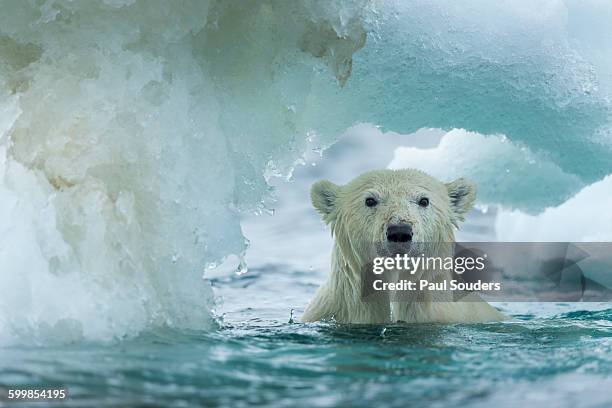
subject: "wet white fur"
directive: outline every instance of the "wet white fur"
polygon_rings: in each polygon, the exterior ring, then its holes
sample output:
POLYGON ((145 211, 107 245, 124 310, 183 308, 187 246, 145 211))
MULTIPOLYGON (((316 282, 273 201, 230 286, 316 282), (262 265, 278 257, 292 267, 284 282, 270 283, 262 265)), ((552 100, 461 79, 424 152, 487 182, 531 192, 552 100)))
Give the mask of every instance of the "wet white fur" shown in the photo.
MULTIPOLYGON (((324 180, 314 184, 311 191, 311 198, 314 206, 331 229, 334 240, 330 274, 327 281, 320 287, 301 317, 304 323, 334 318, 338 323, 352 323, 369 324, 402 321, 411 323, 424 322, 481 322, 502 320, 506 317, 474 294, 464 301, 451 302, 433 298, 435 292, 422 293, 418 300, 407 302, 395 302, 386 295, 374 301, 363 302, 361 272, 375 251, 376 243, 385 242, 386 224, 404 222, 412 224, 414 242, 454 242, 454 230, 465 214, 472 206, 475 196, 475 187, 464 179, 445 184, 422 172, 410 169, 397 170, 382 170, 365 173, 343 187, 324 180), (366 197, 374 197, 379 203, 371 209, 364 204, 366 197), (417 204, 423 196, 431 201, 425 209, 417 204)), ((438 281, 449 278, 444 271, 435 275, 438 281)))

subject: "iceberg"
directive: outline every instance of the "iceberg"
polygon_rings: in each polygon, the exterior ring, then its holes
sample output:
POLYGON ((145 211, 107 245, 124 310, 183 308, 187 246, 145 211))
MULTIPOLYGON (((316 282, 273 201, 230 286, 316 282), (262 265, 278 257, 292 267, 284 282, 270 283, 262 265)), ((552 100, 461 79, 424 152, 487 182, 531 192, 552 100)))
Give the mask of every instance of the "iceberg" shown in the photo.
MULTIPOLYGON (((203 271, 231 254, 243 255, 249 243, 242 234, 238 214, 264 211, 270 206, 270 177, 287 177, 309 150, 326 148, 345 130, 359 121, 407 135, 421 128, 463 129, 445 137, 436 151, 449 162, 464 164, 478 182, 492 180, 490 166, 511 170, 505 184, 482 191, 485 201, 535 213, 561 202, 612 172, 610 93, 612 89, 612 6, 602 1, 541 0, 518 4, 480 0, 467 3, 442 0, 427 2, 383 0, 279 1, 164 1, 106 0, 98 2, 1 0, 0 12, 0 291, 0 344, 35 342, 120 339, 159 326, 204 329, 214 327, 214 297, 203 271), (535 188, 544 179, 555 179, 544 192, 535 188), (456 147, 466 155, 458 161, 456 147)), ((434 169, 435 156, 424 154, 423 162, 434 169)))
POLYGON ((393 158, 389 164, 388 168, 418 168, 442 180, 452 180, 458 177, 466 177, 477 185, 477 201, 482 205, 494 205, 499 204, 507 208, 519 208, 529 213, 539 213, 543 207, 553 206, 568 199, 585 184, 578 176, 564 171, 557 163, 536 154, 520 142, 514 143, 505 136, 501 135, 487 136, 459 129, 454 129, 443 136, 438 146, 426 149, 414 147, 400 147, 395 150, 393 158))
MULTIPOLYGON (((549 206, 561 204, 584 187, 612 173, 612 112, 611 107, 612 81, 612 43, 604 39, 612 38, 612 4, 600 1, 542 0, 518 3, 480 0, 465 2, 439 0, 426 3, 400 0, 379 2, 376 17, 370 24, 367 45, 355 55, 353 75, 348 86, 352 101, 360 115, 359 120, 375 123, 385 130, 408 134, 421 128, 462 129, 484 135, 505 136, 514 147, 484 157, 478 181, 490 178, 493 182, 498 176, 486 167, 493 160, 500 160, 520 167, 507 169, 515 173, 520 172, 523 161, 513 157, 517 149, 526 149, 541 165, 542 173, 533 165, 530 177, 524 178, 524 182, 501 186, 497 193, 488 190, 486 199, 531 212, 538 212, 549 206), (535 183, 546 175, 561 175, 560 180, 548 179, 554 185, 550 191, 535 183)), ((472 158, 476 160, 479 150, 490 151, 490 143, 480 148, 472 141, 472 158)), ((444 158, 449 160, 451 152, 445 151, 444 158)), ((452 159, 460 160, 458 152, 452 159)))
POLYGON ((362 24, 365 2, 199 1, 182 2, 117 0, 96 2, 53 1, 23 2, 18 0, 0 2, 0 284, 0 343, 120 339, 157 326, 206 329, 214 326, 214 298, 209 284, 201 278, 206 268, 230 254, 243 254, 247 245, 237 216, 242 211, 264 211, 269 193, 267 178, 288 173, 307 148, 329 144, 345 124, 336 122, 323 123, 317 136, 313 132, 321 112, 333 111, 328 94, 336 94, 351 73, 353 52, 364 45, 366 33, 362 24))

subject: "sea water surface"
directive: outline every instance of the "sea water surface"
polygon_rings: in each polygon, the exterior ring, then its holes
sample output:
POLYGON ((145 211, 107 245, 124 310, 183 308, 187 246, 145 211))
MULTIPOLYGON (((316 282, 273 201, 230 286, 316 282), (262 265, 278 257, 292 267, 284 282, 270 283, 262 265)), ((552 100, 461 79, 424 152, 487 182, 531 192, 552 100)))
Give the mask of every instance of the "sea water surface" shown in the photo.
POLYGON ((288 270, 282 266, 271 265, 251 270, 246 274, 213 282, 230 304, 218 329, 209 332, 160 330, 111 345, 89 344, 67 344, 55 347, 14 347, 2 350, 0 362, 0 384, 8 388, 67 388, 70 397, 61 404, 68 406, 270 406, 441 406, 516 406, 525 404, 564 407, 607 407, 611 404, 612 370, 612 309, 600 304, 594 308, 563 304, 533 305, 524 308, 502 304, 502 309, 514 318, 507 322, 486 324, 357 326, 328 323, 300 323, 290 317, 291 307, 302 308, 315 289, 315 280, 309 270, 288 270))
MULTIPOLYGON (((233 260, 207 272, 218 300, 216 329, 208 331, 157 329, 134 338, 105 343, 74 342, 39 346, 16 346, 0 349, 0 385, 5 388, 67 388, 69 398, 57 404, 76 407, 131 406, 174 406, 368 407, 377 406, 502 407, 529 406, 582 407, 610 407, 612 399, 612 309, 609 304, 513 303, 495 304, 512 318, 506 322, 481 324, 343 325, 328 322, 303 324, 298 317, 327 273, 331 238, 308 202, 308 187, 314 179, 330 176, 339 183, 368 168, 384 167, 397 143, 435 143, 441 134, 431 129, 401 139, 371 138, 372 128, 356 127, 324 155, 324 160, 315 167, 308 165, 296 171, 293 183, 278 182, 276 214, 246 217, 242 221, 245 235, 252 240, 247 256, 249 268, 235 274, 233 260), (377 155, 363 155, 364 151, 371 151, 375 142, 377 155), (369 160, 354 161, 357 152, 369 160)), ((471 212, 457 238, 467 241, 493 239, 495 210, 471 212)))

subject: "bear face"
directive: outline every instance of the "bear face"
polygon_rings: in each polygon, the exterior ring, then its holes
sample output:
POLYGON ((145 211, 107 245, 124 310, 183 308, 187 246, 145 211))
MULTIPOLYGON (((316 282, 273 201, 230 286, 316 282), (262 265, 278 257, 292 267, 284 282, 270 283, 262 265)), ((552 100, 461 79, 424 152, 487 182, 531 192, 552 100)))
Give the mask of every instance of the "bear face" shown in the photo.
POLYGON ((345 259, 355 261, 362 265, 368 262, 375 256, 386 256, 397 253, 407 253, 418 244, 423 244, 454 241, 454 229, 463 218, 464 214, 471 208, 475 197, 475 186, 462 178, 449 183, 444 183, 420 171, 411 169, 381 170, 365 173, 342 187, 325 180, 315 183, 311 190, 312 203, 325 222, 331 226, 332 233, 345 259))

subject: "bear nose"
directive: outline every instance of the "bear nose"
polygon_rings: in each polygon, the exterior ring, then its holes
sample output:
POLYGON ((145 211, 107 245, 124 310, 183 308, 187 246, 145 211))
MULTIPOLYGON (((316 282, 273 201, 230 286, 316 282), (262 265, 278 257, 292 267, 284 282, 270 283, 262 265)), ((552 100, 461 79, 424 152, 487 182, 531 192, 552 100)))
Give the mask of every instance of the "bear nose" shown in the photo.
POLYGON ((413 236, 412 229, 411 225, 407 224, 391 224, 393 225, 388 225, 386 235, 388 241, 393 242, 407 242, 411 241, 413 236))

